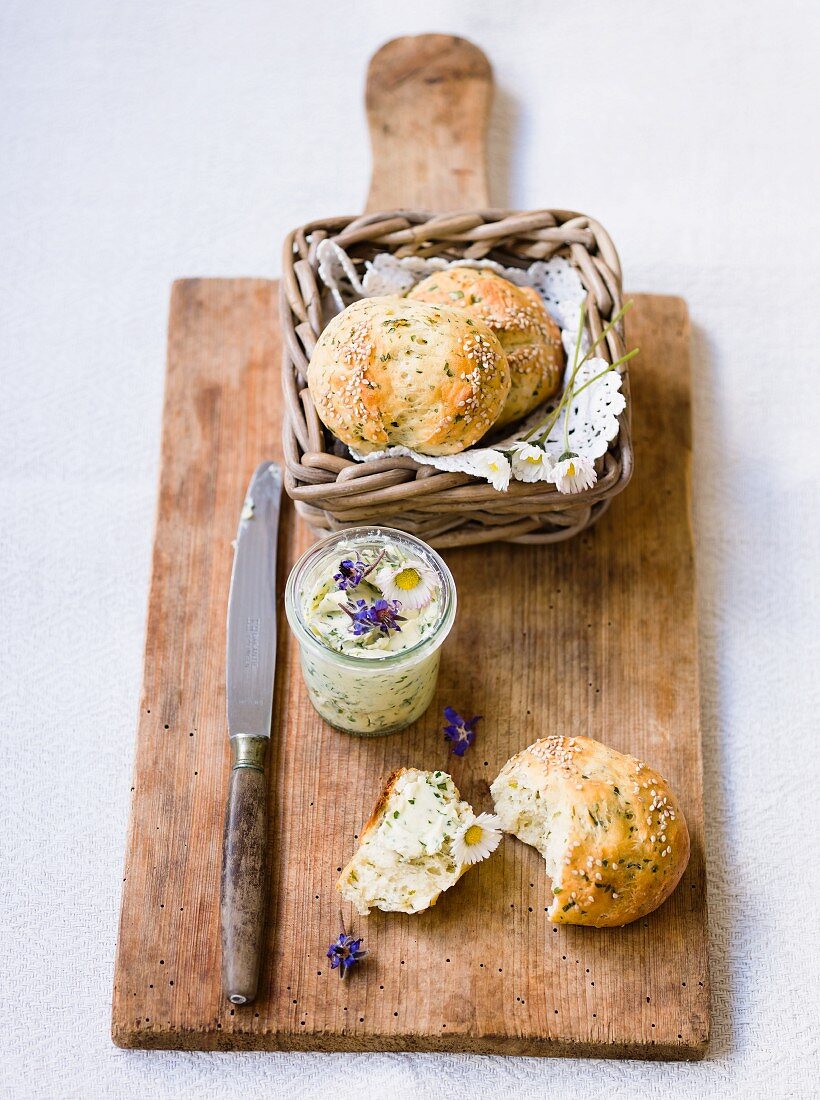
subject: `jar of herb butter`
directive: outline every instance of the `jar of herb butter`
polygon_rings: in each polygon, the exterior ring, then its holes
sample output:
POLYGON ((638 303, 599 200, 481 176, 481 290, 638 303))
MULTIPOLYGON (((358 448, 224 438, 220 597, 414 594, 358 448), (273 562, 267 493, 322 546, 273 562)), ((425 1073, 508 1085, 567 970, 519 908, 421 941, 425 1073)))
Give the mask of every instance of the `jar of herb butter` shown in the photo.
POLYGON ((456 588, 449 568, 431 547, 409 534, 386 527, 363 527, 344 530, 315 544, 296 563, 286 584, 285 603, 289 624, 299 644, 303 677, 313 706, 326 721, 339 730, 361 736, 380 736, 394 733, 418 719, 431 704, 437 681, 441 646, 450 631, 456 614, 456 588))

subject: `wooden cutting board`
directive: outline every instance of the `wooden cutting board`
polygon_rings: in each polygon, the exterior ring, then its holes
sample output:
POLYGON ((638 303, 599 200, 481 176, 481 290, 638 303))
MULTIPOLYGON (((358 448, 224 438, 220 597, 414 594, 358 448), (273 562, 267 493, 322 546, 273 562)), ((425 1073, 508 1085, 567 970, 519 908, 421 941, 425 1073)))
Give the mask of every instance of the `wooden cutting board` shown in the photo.
MULTIPOLYGON (((222 824, 228 773, 224 678, 225 618, 233 539, 246 483, 261 458, 281 458, 277 284, 260 278, 176 282, 172 293, 158 516, 113 1004, 113 1039, 124 1047, 200 1049, 405 1050, 696 1059, 704 1054, 710 1029, 696 619, 689 503, 690 431, 689 327, 685 304, 678 298, 638 295, 628 324, 628 343, 642 348, 633 372, 636 465, 633 482, 597 526, 573 541, 549 547, 498 544, 445 552, 460 591, 458 622, 445 647, 438 696, 415 727, 390 738, 363 741, 334 732, 315 715, 302 688, 296 651, 282 613, 270 778, 271 887, 265 963, 256 1004, 235 1009, 221 997, 218 900, 222 824), (328 967, 325 950, 338 931, 336 880, 388 772, 401 765, 448 769, 475 809, 491 809, 487 785, 510 755, 541 735, 558 732, 589 735, 644 758, 667 776, 680 796, 692 834, 692 860, 676 892, 658 912, 621 930, 554 927, 544 917, 550 895, 540 856, 512 838, 426 913, 414 917, 376 913, 354 923, 371 955, 345 983, 328 967), (442 736, 442 707, 483 715, 476 744, 461 761, 449 753, 442 736)), ((470 163, 456 133, 448 146, 437 132, 435 168, 419 166, 434 206, 484 201, 483 139, 489 95, 489 68, 481 52, 461 40, 430 36, 389 44, 372 64, 367 100, 378 160, 371 194, 380 206, 419 198, 392 190, 391 178, 411 187, 384 127, 408 141, 421 97, 461 96, 474 113, 470 163)), ((280 589, 292 562, 312 540, 287 502, 282 527, 280 589)))

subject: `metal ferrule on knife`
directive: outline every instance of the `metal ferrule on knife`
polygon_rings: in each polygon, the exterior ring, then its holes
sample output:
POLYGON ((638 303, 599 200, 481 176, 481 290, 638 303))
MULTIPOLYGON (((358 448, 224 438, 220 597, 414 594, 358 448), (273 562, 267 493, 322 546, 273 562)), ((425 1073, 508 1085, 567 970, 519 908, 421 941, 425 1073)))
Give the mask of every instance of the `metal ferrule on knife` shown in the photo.
POLYGON ((240 734, 230 736, 231 760, 232 771, 238 768, 253 768, 263 772, 266 757, 269 738, 256 735, 240 734))

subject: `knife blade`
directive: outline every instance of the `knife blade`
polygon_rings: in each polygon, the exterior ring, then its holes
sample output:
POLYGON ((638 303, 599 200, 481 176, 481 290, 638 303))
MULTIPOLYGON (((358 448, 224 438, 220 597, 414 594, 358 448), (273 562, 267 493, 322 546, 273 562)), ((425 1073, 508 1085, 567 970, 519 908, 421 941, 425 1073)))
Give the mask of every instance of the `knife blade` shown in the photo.
POLYGON ((227 722, 231 748, 231 771, 224 829, 221 892, 222 965, 224 993, 233 1004, 245 1004, 256 997, 264 924, 267 833, 267 789, 265 759, 270 736, 276 660, 276 563, 282 480, 279 465, 265 461, 254 472, 245 499, 238 526, 228 605, 226 660, 227 722))

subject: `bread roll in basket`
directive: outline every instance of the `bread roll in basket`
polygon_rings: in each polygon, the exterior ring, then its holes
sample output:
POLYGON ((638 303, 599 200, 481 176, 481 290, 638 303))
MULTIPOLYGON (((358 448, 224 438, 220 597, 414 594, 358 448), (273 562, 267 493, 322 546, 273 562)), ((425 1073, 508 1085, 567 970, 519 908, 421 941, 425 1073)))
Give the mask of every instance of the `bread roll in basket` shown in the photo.
POLYGON ((494 426, 499 427, 512 423, 535 409, 559 389, 564 367, 564 355, 559 327, 549 315, 538 293, 531 287, 519 287, 490 269, 456 267, 429 275, 414 287, 408 295, 410 300, 448 305, 464 313, 476 323, 486 325, 498 339, 507 357, 511 381, 510 391, 494 426))
POLYGON ((456 309, 389 296, 380 296, 357 301, 332 320, 322 333, 311 358, 307 378, 316 411, 338 439, 362 454, 400 444, 427 455, 445 455, 459 452, 477 442, 496 422, 510 392, 510 372, 506 356, 493 331, 456 309))

